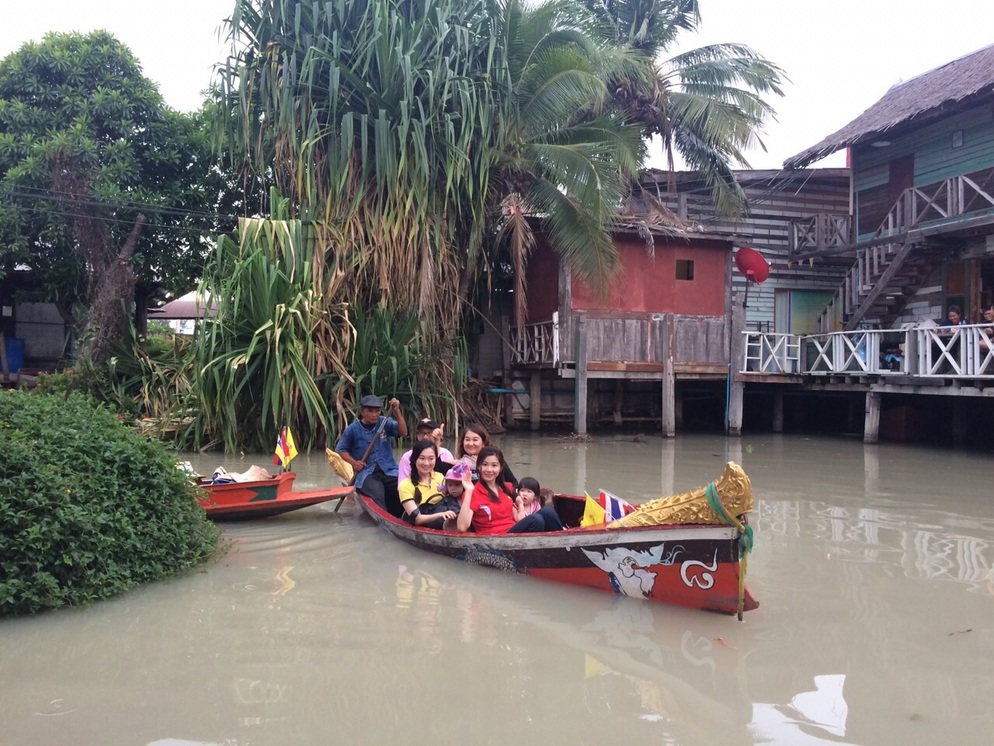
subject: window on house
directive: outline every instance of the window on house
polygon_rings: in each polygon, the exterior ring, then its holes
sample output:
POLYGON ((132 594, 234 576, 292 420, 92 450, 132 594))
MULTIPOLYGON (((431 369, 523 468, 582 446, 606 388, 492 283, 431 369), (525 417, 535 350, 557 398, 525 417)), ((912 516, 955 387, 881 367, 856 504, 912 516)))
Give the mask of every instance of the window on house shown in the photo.
POLYGON ((694 260, 678 259, 676 261, 676 280, 694 280, 694 260))

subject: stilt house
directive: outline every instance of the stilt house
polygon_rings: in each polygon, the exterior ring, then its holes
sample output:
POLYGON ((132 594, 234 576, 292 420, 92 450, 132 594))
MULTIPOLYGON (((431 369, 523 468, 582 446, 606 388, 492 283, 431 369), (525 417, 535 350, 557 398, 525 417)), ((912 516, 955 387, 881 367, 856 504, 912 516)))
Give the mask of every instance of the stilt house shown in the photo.
POLYGON ((944 318, 950 305, 959 305, 972 320, 978 320, 980 308, 994 301, 994 46, 989 46, 893 87, 876 103, 843 128, 785 162, 786 169, 800 169, 838 150, 849 148, 852 174, 853 211, 841 222, 837 217, 828 222, 815 212, 798 220, 792 233, 791 260, 848 260, 849 267, 820 320, 820 330, 894 327, 907 322, 944 318), (805 230, 804 226, 823 225, 823 230, 805 230))

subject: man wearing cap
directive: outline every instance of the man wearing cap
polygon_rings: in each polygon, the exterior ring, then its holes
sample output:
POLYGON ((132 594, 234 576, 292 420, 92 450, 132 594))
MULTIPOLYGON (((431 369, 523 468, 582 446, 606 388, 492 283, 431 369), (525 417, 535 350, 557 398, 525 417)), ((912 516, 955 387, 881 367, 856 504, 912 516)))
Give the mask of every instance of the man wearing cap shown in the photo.
MULTIPOLYGON (((429 418, 424 418, 417 423, 415 433, 415 441, 428 440, 435 444, 437 453, 436 470, 444 474, 449 467, 457 461, 453 454, 441 445, 441 441, 444 434, 444 425, 439 426, 429 418)), ((411 475, 410 455, 413 451, 407 450, 400 459, 398 467, 398 484, 411 475)))
POLYGON ((371 498, 386 510, 396 516, 400 515, 402 510, 397 489, 398 465, 393 455, 390 438, 408 436, 407 425, 401 413, 399 400, 393 398, 388 401, 388 408, 395 418, 382 416, 383 404, 379 396, 367 395, 359 401, 359 418, 344 429, 335 449, 345 461, 351 465, 356 473, 355 484, 357 491, 371 498))

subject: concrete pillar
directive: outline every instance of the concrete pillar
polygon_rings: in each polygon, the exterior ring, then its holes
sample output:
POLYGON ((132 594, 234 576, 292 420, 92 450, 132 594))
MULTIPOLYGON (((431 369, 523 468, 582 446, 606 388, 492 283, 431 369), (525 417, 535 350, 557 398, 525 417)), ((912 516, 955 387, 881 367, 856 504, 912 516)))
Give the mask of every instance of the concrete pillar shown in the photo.
POLYGON ((881 400, 881 394, 876 392, 867 392, 865 396, 865 412, 864 435, 864 443, 871 444, 878 443, 881 400))
POLYGON ((574 432, 578 435, 585 435, 587 431, 587 379, 586 320, 585 316, 579 315, 575 322, 576 326, 574 350, 575 354, 575 393, 574 416, 574 432))
POLYGON ((531 372, 530 376, 529 395, 529 405, 530 427, 531 431, 536 431, 540 429, 541 415, 541 392, 542 380, 540 371, 536 370, 531 372))

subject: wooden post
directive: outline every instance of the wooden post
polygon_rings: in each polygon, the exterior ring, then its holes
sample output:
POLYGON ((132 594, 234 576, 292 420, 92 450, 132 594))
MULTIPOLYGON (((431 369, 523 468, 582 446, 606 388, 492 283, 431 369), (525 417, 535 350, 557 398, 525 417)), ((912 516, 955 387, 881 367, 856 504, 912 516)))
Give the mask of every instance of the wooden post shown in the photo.
POLYGON ((622 416, 624 379, 615 379, 614 401, 613 414, 613 422, 615 426, 619 427, 623 425, 623 418, 622 416))
POLYGON ((542 382, 540 370, 531 371, 529 391, 529 405, 530 427, 531 431, 536 431, 540 429, 541 417, 541 388, 542 382))
POLYGON ((774 393, 773 414, 773 422, 772 424, 773 432, 778 433, 783 433, 784 411, 784 398, 782 390, 774 393))
POLYGON ((746 319, 743 294, 735 293, 732 297, 730 334, 729 345, 729 378, 727 409, 728 413, 727 434, 735 436, 741 435, 743 415, 744 383, 736 380, 738 373, 744 364, 745 342, 744 334, 746 319))
POLYGON ((575 361, 575 379, 574 430, 577 435, 585 435, 587 431, 587 382, 586 317, 580 314, 575 320, 575 341, 574 345, 575 361))
MULTIPOLYGON (((501 318, 502 334, 502 387, 508 391, 513 390, 513 382, 511 374, 512 358, 513 352, 510 345, 510 325, 508 316, 504 314, 501 318)), ((505 429, 514 426, 514 394, 507 393, 503 395, 504 421, 505 429)))
POLYGON ((952 442, 957 446, 965 444, 967 440, 967 422, 965 402, 961 397, 953 396, 952 427, 952 442))
POLYGON ((675 380, 672 357, 667 357, 665 362, 662 383, 662 432, 664 437, 675 437, 675 380))
POLYGON ((864 436, 864 443, 871 444, 878 443, 881 400, 881 394, 876 392, 866 392, 865 399, 865 413, 864 436))

